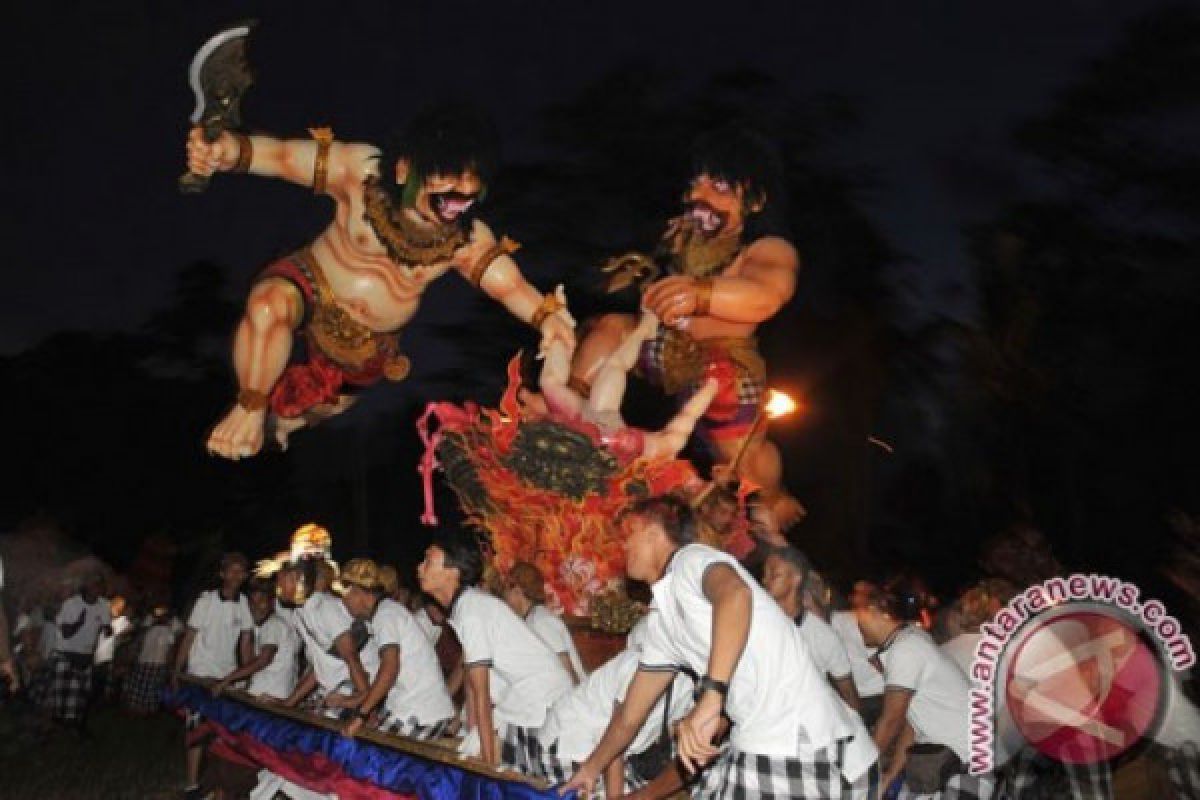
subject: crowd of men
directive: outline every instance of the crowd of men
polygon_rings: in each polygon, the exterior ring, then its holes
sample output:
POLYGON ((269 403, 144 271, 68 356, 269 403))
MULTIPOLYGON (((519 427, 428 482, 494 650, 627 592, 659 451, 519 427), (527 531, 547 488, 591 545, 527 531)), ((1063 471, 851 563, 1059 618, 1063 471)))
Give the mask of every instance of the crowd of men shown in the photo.
MULTIPOLYGON (((438 531, 416 571, 419 592, 404 588, 395 569, 360 557, 340 568, 320 557, 285 563, 271 578, 250 578, 246 557, 228 552, 220 562, 220 585, 198 595, 183 627, 162 608, 124 626, 138 659, 116 684, 127 707, 144 712, 159 708, 163 685, 177 686, 183 675, 203 679, 214 696, 236 687, 261 700, 332 719, 349 738, 366 729, 443 744, 502 769, 516 770, 586 796, 666 797, 685 789, 695 797, 906 798, 1026 797, 1051 786, 1063 796, 1110 797, 1112 773, 1067 768, 1017 754, 1005 773, 968 775, 969 668, 984 624, 1028 581, 1060 572, 1043 539, 1025 528, 1002 539, 983 555, 989 577, 940 610, 911 576, 856 584, 841 603, 803 553, 793 547, 763 544, 744 562, 698 541, 704 524, 686 501, 668 496, 636 501, 621 517, 628 577, 648 585, 653 599, 618 653, 588 673, 563 620, 546 606, 545 579, 533 564, 518 563, 503 577, 488 576, 476 537, 453 529, 438 531)), ((88 576, 31 638, 25 614, 13 630, 17 653, 0 652, 0 663, 14 684, 23 678, 54 720, 81 727, 99 686, 108 684, 102 643, 130 613, 104 598, 99 576, 88 576), (26 663, 30 646, 42 654, 41 663, 26 663)), ((205 796, 200 780, 206 741, 206 721, 194 713, 187 715, 187 797, 205 796)), ((274 775, 272 786, 287 795, 288 781, 274 775)))
MULTIPOLYGON (((830 613, 830 592, 804 555, 791 546, 759 548, 756 569, 761 582, 731 555, 696 541, 703 525, 687 501, 668 496, 634 503, 622 517, 628 576, 651 587, 650 611, 629 631, 624 649, 588 674, 566 626, 545 604, 545 580, 533 564, 519 563, 498 581, 486 581, 482 551, 473 535, 440 530, 417 569, 418 593, 400 587, 394 568, 355 558, 338 570, 322 558, 284 564, 271 580, 249 580, 244 557, 229 553, 220 565, 221 586, 198 597, 175 655, 173 674, 211 679, 214 694, 238 685, 262 700, 337 719, 347 737, 369 728, 401 736, 452 743, 459 752, 584 793, 662 798, 689 786, 694 796, 880 797, 887 785, 908 783, 905 796, 986 797, 992 793, 991 777, 967 775, 967 679, 948 646, 939 647, 919 622, 925 604, 920 589, 903 581, 856 585, 847 609, 830 613), (938 758, 937 785, 910 781, 907 754, 914 742, 938 758)), ((189 789, 199 795, 204 722, 190 716, 188 761, 189 789)), ((996 592, 985 605, 997 608, 1004 595, 996 592)))

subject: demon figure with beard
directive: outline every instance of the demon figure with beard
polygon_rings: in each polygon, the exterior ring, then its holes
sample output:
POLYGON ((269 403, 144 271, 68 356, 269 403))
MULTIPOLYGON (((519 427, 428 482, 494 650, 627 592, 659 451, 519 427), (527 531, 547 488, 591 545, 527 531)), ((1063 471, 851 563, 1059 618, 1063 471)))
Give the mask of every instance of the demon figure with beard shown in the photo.
MULTIPOLYGON (((694 146, 691 181, 684 194, 685 212, 670 221, 653 259, 635 253, 615 260, 605 269, 614 274, 609 287, 614 290, 662 269, 667 274, 644 287, 641 305, 660 319, 663 327, 641 346, 637 369, 683 406, 714 378, 717 392, 695 430, 712 450, 718 474, 735 460, 736 453, 745 445, 737 476, 758 485, 781 523, 788 525, 804 514, 801 506, 783 490, 781 460, 776 446, 752 429, 765 393, 765 366, 753 338, 758 326, 773 316, 793 296, 799 259, 790 242, 769 233, 768 202, 780 206, 779 163, 772 147, 755 133, 733 126, 702 136, 694 146)), ((576 391, 587 393, 598 369, 637 325, 634 317, 612 313, 596 319, 575 354, 570 382, 576 391)))
POLYGON ((416 312, 425 287, 451 269, 540 331, 543 348, 556 341, 574 346, 573 320, 552 294, 544 295, 528 284, 509 255, 517 246, 505 237, 499 241, 472 212, 483 197, 495 165, 495 143, 490 123, 464 108, 433 108, 414 118, 386 152, 367 144, 335 141, 329 129, 314 129, 312 140, 287 140, 225 132, 213 144, 205 141, 199 128, 192 129, 186 145, 191 173, 244 172, 287 180, 334 198, 334 221, 309 245, 265 267, 252 289, 234 340, 234 363, 239 389, 235 405, 216 425, 206 443, 210 452, 234 460, 258 453, 268 427, 281 447, 290 432, 348 409, 355 398, 348 391, 384 380, 403 380, 410 364, 399 348, 398 334, 416 312))

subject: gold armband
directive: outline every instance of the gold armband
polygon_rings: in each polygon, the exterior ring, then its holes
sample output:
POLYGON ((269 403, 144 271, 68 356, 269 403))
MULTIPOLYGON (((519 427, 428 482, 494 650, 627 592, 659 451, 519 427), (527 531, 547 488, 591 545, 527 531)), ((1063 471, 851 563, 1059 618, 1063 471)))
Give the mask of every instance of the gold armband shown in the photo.
POLYGON ((312 187, 314 194, 321 194, 325 192, 328 174, 328 158, 334 135, 330 127, 309 128, 310 134, 316 142, 317 147, 314 162, 313 182, 312 187))
POLYGON ((544 296, 541 304, 531 317, 529 322, 532 327, 539 330, 547 318, 553 314, 565 308, 565 304, 561 302, 554 292, 548 292, 544 296))
POLYGON ((710 311, 714 282, 712 277, 695 279, 696 299, 694 313, 697 316, 707 316, 710 311))
POLYGON ((251 139, 246 134, 238 132, 231 131, 230 134, 238 143, 238 153, 236 161, 230 171, 236 173, 247 173, 250 168, 253 157, 253 145, 251 139))
POLYGON ((520 244, 504 235, 498 242, 494 243, 472 267, 469 277, 470 283, 478 288, 484 275, 493 262, 502 255, 508 255, 520 249, 520 244))
POLYGON ((266 393, 256 390, 243 388, 239 391, 237 397, 237 404, 245 410, 250 412, 265 410, 268 406, 268 397, 266 393))

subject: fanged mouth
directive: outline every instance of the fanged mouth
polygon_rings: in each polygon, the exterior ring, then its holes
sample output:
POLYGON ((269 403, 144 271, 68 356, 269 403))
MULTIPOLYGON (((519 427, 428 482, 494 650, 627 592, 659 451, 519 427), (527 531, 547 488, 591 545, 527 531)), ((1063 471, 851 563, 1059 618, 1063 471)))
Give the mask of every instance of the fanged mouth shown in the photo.
POLYGON ((723 228, 725 221, 725 215, 705 203, 694 203, 688 210, 687 216, 693 227, 706 235, 713 235, 723 228))
POLYGON ((464 214, 468 211, 477 199, 475 195, 469 195, 456 192, 445 192, 430 195, 430 206, 441 222, 446 223, 454 223, 464 214))

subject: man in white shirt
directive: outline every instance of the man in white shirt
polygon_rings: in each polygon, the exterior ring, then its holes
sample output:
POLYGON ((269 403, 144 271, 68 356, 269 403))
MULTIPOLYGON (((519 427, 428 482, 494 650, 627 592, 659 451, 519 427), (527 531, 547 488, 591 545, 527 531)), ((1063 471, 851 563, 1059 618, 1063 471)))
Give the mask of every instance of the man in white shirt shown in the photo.
POLYGON ((859 699, 859 712, 868 727, 873 727, 881 711, 884 686, 882 673, 871 663, 875 651, 864 643, 854 610, 834 611, 830 618, 830 626, 837 635, 845 648, 850 661, 852 679, 859 699))
POLYGON ((503 601, 474 587, 482 573, 482 558, 477 541, 465 533, 441 531, 436 535, 417 571, 421 588, 448 610, 448 621, 458 635, 462 648, 466 678, 468 731, 477 731, 480 758, 494 766, 503 758, 504 763, 527 772, 534 772, 535 730, 542 725, 548 708, 571 687, 571 679, 556 656, 503 601), (498 752, 497 734, 503 738, 503 752, 498 752))
POLYGON ((56 650, 51 660, 51 680, 48 697, 52 717, 57 721, 73 725, 83 735, 93 680, 93 663, 97 641, 102 632, 110 632, 111 615, 108 600, 103 597, 104 581, 100 573, 92 573, 84 578, 79 592, 67 598, 59 610, 55 621, 58 631, 56 650))
POLYGON ((126 710, 138 714, 150 714, 159 708, 161 691, 167 680, 170 671, 169 656, 176 639, 176 633, 170 624, 174 620, 167 607, 159 605, 153 609, 143 633, 136 662, 126 678, 123 689, 123 704, 126 710))
POLYGON ((252 659, 222 678, 212 689, 214 696, 220 695, 224 690, 240 681, 248 680, 247 693, 253 696, 283 700, 290 696, 296 684, 296 655, 299 644, 298 636, 289 624, 275 613, 275 585, 269 580, 255 579, 249 584, 248 603, 254 626, 253 631, 254 653, 252 659))
POLYGON ((127 612, 127 603, 122 596, 114 596, 110 602, 111 623, 108 632, 102 632, 98 638, 94 657, 93 702, 103 702, 111 697, 115 686, 116 676, 113 671, 113 663, 118 647, 131 631, 132 624, 127 612))
POLYGON ((353 716, 342 731, 352 737, 370 720, 384 732, 424 740, 440 739, 453 718, 455 708, 446 687, 434 649, 408 610, 400 603, 383 595, 385 588, 378 566, 369 559, 353 559, 342 570, 341 581, 347 588, 342 602, 356 619, 369 620, 372 633, 367 645, 379 665, 367 693, 351 710, 353 716))
MULTIPOLYGON (((230 552, 222 556, 219 570, 220 588, 203 591, 195 602, 177 652, 171 682, 173 690, 178 686, 177 676, 184 673, 201 678, 220 679, 235 669, 240 661, 247 662, 253 658, 253 622, 246 599, 241 590, 248 573, 248 561, 242 553, 230 552)), ((185 721, 186 768, 187 786, 185 796, 189 800, 199 797, 199 772, 208 733, 199 714, 189 711, 185 721)))
POLYGON ((544 581, 540 571, 535 565, 527 562, 517 562, 509 572, 504 589, 503 598, 513 610, 558 657, 576 685, 587 676, 569 630, 561 618, 545 607, 545 594, 544 581))
POLYGON ((908 599, 914 595, 904 580, 895 580, 881 587, 872 587, 867 594, 866 602, 855 611, 864 641, 869 646, 877 648, 876 658, 882 667, 885 683, 883 709, 873 736, 881 753, 892 753, 884 785, 904 772, 910 755, 904 725, 910 726, 916 744, 939 745, 950 750, 953 756, 945 781, 939 786, 915 785, 910 776, 905 778, 906 796, 937 797, 968 797, 983 800, 991 796, 993 785, 991 776, 968 775, 966 768, 969 758, 968 734, 970 721, 968 680, 951 659, 942 652, 926 632, 906 618, 906 609, 913 608, 908 599))
POLYGON ((308 668, 284 704, 292 708, 315 692, 306 707, 324 708, 326 716, 340 718, 349 716, 349 709, 358 703, 367 692, 378 665, 374 649, 368 646, 370 633, 365 621, 354 619, 343 598, 322 589, 325 581, 320 577, 314 592, 294 616, 296 629, 303 643, 308 668))
MULTIPOLYGON (((537 737, 542 756, 539 774, 554 784, 563 783, 592 752, 608 725, 614 711, 624 700, 629 685, 637 671, 641 656, 641 646, 649 620, 644 617, 628 634, 626 650, 619 652, 553 705, 537 737)), ((667 697, 660 698, 625 751, 611 762, 604 775, 606 797, 617 797, 657 776, 639 774, 629 760, 654 748, 667 728, 665 746, 670 753, 670 727, 684 717, 692 706, 693 682, 687 674, 680 671, 668 692, 670 706, 666 709, 667 697)))
POLYGON ((847 705, 857 710, 860 702, 851 677, 851 667, 845 646, 827 622, 811 610, 805 608, 803 601, 811 568, 807 558, 791 545, 771 550, 764 561, 763 586, 788 617, 794 620, 799 633, 803 638, 819 671, 829 680, 847 705))
POLYGON ((688 503, 670 496, 636 501, 623 516, 627 573, 634 579, 653 583, 653 603, 639 669, 599 744, 564 789, 590 792, 599 774, 633 740, 656 700, 683 666, 701 675, 695 707, 679 724, 677 738, 680 764, 692 773, 718 756, 692 797, 756 797, 830 798, 875 796, 878 776, 874 747, 850 755, 845 743, 864 734, 861 721, 840 700, 819 673, 793 623, 731 556, 695 542, 696 522, 688 503), (732 723, 729 746, 723 753, 714 744, 725 718, 732 723))

